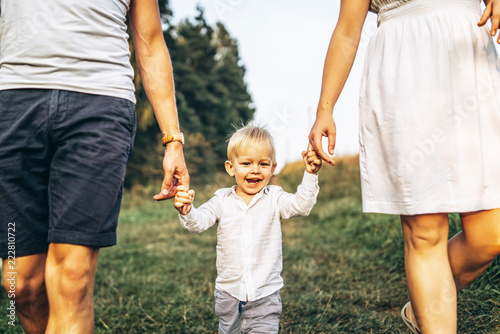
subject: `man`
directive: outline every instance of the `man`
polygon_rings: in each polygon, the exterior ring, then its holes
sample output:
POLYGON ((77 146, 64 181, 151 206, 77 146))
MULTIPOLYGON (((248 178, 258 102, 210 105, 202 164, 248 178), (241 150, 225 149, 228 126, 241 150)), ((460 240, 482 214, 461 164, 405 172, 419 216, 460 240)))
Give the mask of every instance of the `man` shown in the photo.
POLYGON ((135 103, 132 67, 130 63, 125 21, 128 13, 141 78, 164 138, 163 143, 166 147, 164 161, 165 176, 161 191, 154 199, 159 200, 173 197, 177 184, 189 186, 189 178, 182 151, 183 139, 179 130, 170 57, 164 41, 157 0, 1 0, 0 34, 0 254, 3 259, 3 282, 26 333, 91 333, 93 329, 93 287, 99 248, 116 244, 116 229, 126 162, 130 154, 135 133, 135 103))

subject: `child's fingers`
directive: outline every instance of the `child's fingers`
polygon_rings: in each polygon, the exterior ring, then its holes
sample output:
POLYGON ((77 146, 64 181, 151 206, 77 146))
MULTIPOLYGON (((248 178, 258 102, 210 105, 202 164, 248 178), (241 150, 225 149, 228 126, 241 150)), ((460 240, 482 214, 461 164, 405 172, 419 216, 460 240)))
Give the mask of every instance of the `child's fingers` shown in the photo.
POLYGON ((193 197, 187 193, 180 193, 182 194, 177 194, 174 200, 174 207, 178 208, 184 205, 192 203, 193 197))
POLYGON ((310 171, 313 173, 317 173, 319 170, 319 166, 317 165, 312 164, 314 165, 310 165, 310 171))
POLYGON ((192 197, 188 194, 190 193, 185 192, 181 192, 176 194, 175 198, 176 202, 178 200, 182 201, 183 200, 188 200, 192 197))
POLYGON ((187 192, 188 190, 188 188, 186 186, 182 185, 178 185, 177 188, 177 193, 182 192, 187 192))
POLYGON ((320 166, 322 163, 321 159, 313 159, 311 163, 317 166, 320 166))
POLYGON ((321 159, 319 157, 315 156, 311 157, 308 157, 307 160, 308 163, 320 164, 321 163, 321 159))
POLYGON ((183 215, 187 214, 191 209, 191 207, 193 200, 195 192, 193 189, 189 190, 184 186, 181 185, 177 187, 177 192, 174 199, 174 207, 183 215))
POLYGON ((176 194, 176 199, 177 197, 182 198, 189 198, 193 199, 194 197, 195 191, 191 189, 192 190, 187 190, 187 189, 183 186, 178 187, 178 190, 176 194), (180 189, 181 187, 184 188, 185 189, 181 189, 180 189))
POLYGON ((185 215, 188 214, 189 210, 190 212, 190 207, 187 205, 185 206, 179 210, 179 211, 181 215, 185 215))
POLYGON ((313 173, 314 173, 318 172, 322 164, 322 161, 318 154, 313 150, 309 146, 307 151, 302 151, 302 155, 304 160, 307 165, 307 170, 313 173))
POLYGON ((183 195, 177 196, 175 197, 175 201, 178 202, 183 203, 187 203, 191 202, 192 198, 191 196, 186 193, 183 194, 183 195), (184 194, 185 194, 186 194, 185 197, 184 194))
POLYGON ((321 159, 315 154, 308 154, 307 159, 307 161, 308 163, 321 164, 321 159))
POLYGON ((174 207, 178 209, 184 206, 186 204, 180 201, 175 200, 174 203, 174 207))
POLYGON ((320 158, 318 154, 314 151, 307 151, 307 157, 313 157, 320 158))

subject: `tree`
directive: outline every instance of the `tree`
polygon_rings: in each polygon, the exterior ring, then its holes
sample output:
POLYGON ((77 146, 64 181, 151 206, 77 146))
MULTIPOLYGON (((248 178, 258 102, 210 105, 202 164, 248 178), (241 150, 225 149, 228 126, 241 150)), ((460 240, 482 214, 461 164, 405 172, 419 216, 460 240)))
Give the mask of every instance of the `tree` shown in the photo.
MULTIPOLYGON (((168 0, 159 1, 163 23, 165 27, 164 34, 171 55, 176 86, 176 98, 181 128, 186 137, 185 157, 193 182, 210 180, 210 175, 219 170, 223 170, 223 164, 226 159, 226 141, 234 126, 252 120, 255 110, 252 106, 252 101, 244 80, 245 69, 240 59, 236 40, 232 38, 223 24, 218 22, 214 28, 206 22, 203 9, 197 6, 198 12, 193 22, 187 18, 174 27, 171 22, 172 12, 169 7, 168 0)), ((161 168, 163 148, 159 144, 161 135, 154 119, 154 113, 147 99, 136 70, 136 85, 138 128, 133 152, 127 170, 126 187, 138 183, 146 183, 151 180, 160 181, 164 173, 161 168)), ((132 56, 132 62, 135 68, 135 60, 132 56)))

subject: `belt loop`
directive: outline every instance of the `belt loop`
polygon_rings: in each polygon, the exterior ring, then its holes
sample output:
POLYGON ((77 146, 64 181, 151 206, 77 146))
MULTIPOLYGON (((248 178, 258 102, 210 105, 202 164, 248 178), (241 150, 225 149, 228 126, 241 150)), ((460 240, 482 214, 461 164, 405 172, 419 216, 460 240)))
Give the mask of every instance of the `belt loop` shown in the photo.
POLYGON ((243 311, 242 308, 242 307, 246 305, 247 303, 248 302, 244 302, 240 301, 238 305, 238 310, 240 315, 243 311))

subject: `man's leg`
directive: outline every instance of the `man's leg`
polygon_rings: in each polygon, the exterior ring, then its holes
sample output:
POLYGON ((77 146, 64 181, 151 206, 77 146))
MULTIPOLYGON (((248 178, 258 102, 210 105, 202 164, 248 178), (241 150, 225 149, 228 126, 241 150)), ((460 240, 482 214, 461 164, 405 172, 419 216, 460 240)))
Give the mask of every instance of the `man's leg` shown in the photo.
POLYGON ((44 333, 48 318, 48 304, 44 278, 46 254, 48 245, 47 240, 49 212, 47 194, 51 151, 47 129, 49 125, 48 113, 50 102, 50 90, 19 89, 19 90, 0 90, 0 169, 0 255, 3 259, 3 284, 7 292, 15 302, 16 312, 26 333, 44 333), (12 281, 15 288, 11 289, 12 281), (13 280, 11 276, 15 272, 13 280), (15 290, 14 294, 9 292, 15 290))
POLYGON ((45 273, 45 264, 47 253, 38 254, 16 258, 14 268, 10 267, 12 264, 11 260, 3 259, 3 271, 2 275, 3 281, 3 285, 6 290, 8 295, 12 296, 11 300, 15 301, 15 307, 16 313, 19 318, 24 329, 29 334, 41 334, 45 333, 49 314, 49 307, 44 277, 45 273), (9 274, 15 272, 16 274, 9 274))
POLYGON ((50 308, 50 312, 47 333, 92 333, 94 323, 93 292, 98 253, 98 249, 116 244, 116 231, 126 164, 132 147, 135 130, 135 111, 133 103, 123 99, 106 96, 100 96, 67 91, 54 91, 52 95, 53 117, 58 122, 53 122, 52 131, 55 148, 50 165, 49 196, 50 209, 48 237, 49 246, 47 257, 45 278, 50 308))
POLYGON ((47 255, 46 272, 45 276, 50 308, 50 315, 46 333, 93 333, 94 322, 93 292, 98 253, 99 249, 82 246, 66 244, 56 244, 54 243, 49 245, 49 250, 47 255))

